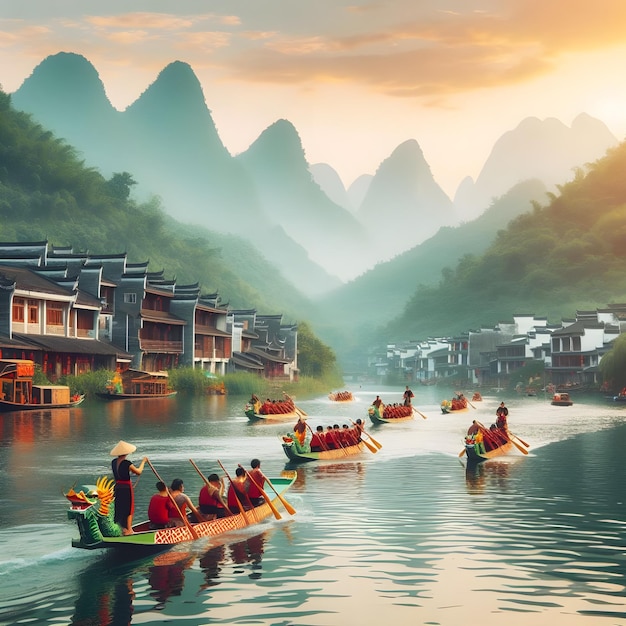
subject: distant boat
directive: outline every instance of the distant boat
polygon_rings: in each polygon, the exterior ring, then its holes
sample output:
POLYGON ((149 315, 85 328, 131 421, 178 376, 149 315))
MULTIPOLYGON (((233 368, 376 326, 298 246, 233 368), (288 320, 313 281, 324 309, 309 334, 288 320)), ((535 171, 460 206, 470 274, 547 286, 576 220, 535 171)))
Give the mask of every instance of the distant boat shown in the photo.
POLYGON ((63 385, 33 385, 35 366, 33 360, 17 359, 2 359, 0 363, 0 412, 65 408, 71 408, 77 406, 85 400, 85 394, 71 394, 70 387, 63 385))
POLYGON ((570 398, 568 393, 561 392, 559 393, 555 393, 552 398, 551 405, 556 406, 572 406, 573 402, 570 398))
POLYGON ((155 398, 167 398, 176 395, 177 392, 169 387, 169 382, 168 373, 164 371, 154 372, 150 372, 132 369, 128 369, 123 372, 116 372, 113 378, 109 381, 105 392, 100 392, 96 394, 100 398, 108 400, 148 399, 155 398))
POLYGON ((351 392, 347 391, 341 391, 337 392, 331 392, 328 396, 331 401, 340 402, 348 402, 353 401, 353 396, 351 392))

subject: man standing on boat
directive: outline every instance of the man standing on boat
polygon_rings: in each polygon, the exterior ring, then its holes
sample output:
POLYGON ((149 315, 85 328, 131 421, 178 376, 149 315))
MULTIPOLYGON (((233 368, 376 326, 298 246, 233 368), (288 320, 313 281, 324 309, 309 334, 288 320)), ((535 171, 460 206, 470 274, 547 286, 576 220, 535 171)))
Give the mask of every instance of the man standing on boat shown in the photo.
POLYGON ((411 406, 412 399, 414 396, 414 394, 407 384, 403 395, 404 399, 404 406, 411 406))
POLYGON ((115 494, 115 522, 121 527, 123 535, 128 535, 133 533, 132 526, 132 520, 134 512, 134 493, 132 484, 130 478, 131 473, 139 476, 143 473, 144 466, 147 461, 147 457, 144 457, 137 468, 126 456, 136 451, 136 446, 127 442, 120 440, 116 446, 111 450, 110 455, 116 457, 112 462, 111 466, 115 482, 114 492, 115 494))
POLYGON ((496 412, 497 417, 496 426, 497 428, 506 429, 507 427, 508 408, 505 405, 502 401, 496 412))
POLYGON ((306 437, 306 424, 302 416, 300 415, 297 422, 294 427, 294 433, 301 447, 305 445, 304 444, 306 437))

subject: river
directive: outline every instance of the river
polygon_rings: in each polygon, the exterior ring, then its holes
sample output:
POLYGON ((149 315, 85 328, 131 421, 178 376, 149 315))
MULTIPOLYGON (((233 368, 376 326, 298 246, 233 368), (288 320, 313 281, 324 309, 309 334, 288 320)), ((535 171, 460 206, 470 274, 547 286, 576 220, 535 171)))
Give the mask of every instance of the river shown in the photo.
MULTIPOLYGON (((135 462, 147 455, 166 482, 180 476, 193 499, 203 483, 189 462, 190 457, 206 472, 219 471, 218 458, 230 472, 258 456, 266 476, 278 476, 287 466, 279 439, 293 424, 250 424, 242 412, 246 397, 177 397, 167 400, 111 402, 92 400, 75 409, 0 415, 0 490, 0 625, 18 624, 99 626, 106 624, 204 624, 340 626, 344 624, 444 625, 575 626, 626 625, 626 474, 623 451, 626 441, 626 411, 601 397, 575 397, 573 407, 552 407, 547 398, 488 394, 465 413, 442 415, 438 404, 453 392, 431 387, 415 389, 414 404, 425 417, 394 425, 365 426, 383 448, 341 461, 312 463, 299 469, 297 481, 284 496, 297 511, 292 517, 279 505, 281 516, 215 540, 201 540, 140 561, 124 562, 102 552, 71 548, 77 530, 67 518, 64 492, 74 484, 89 483, 110 472, 109 451, 120 438, 136 444, 135 462), (463 436, 473 418, 490 425, 500 400, 508 401, 510 429, 530 445, 528 456, 517 451, 468 471, 461 456, 463 436)), ((310 425, 342 423, 367 415, 367 408, 377 393, 386 402, 401 402, 402 388, 349 388, 356 397, 353 403, 331 403, 326 397, 296 398, 310 425)), ((156 480, 147 467, 136 486, 137 519, 143 518, 156 480)))

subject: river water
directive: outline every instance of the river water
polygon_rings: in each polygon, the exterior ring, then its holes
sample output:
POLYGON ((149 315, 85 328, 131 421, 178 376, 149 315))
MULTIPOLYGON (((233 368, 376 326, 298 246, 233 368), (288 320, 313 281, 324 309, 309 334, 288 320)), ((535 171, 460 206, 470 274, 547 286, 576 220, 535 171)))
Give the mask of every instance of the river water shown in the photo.
MULTIPOLYGON (((242 412, 246 397, 176 397, 172 399, 110 403, 92 400, 77 409, 0 415, 0 547, 0 623, 49 625, 168 624, 309 625, 378 624, 577 626, 626 624, 626 522, 624 448, 626 441, 626 411, 602 398, 575 398, 573 407, 552 407, 547 398, 486 396, 466 413, 442 415, 438 404, 453 393, 430 387, 417 389, 414 403, 426 419, 366 428, 383 448, 341 461, 312 463, 299 469, 297 483, 284 495, 297 512, 292 517, 279 505, 282 516, 214 540, 203 540, 134 562, 121 562, 102 552, 73 549, 70 541, 78 532, 67 518, 63 492, 76 483, 94 483, 98 476, 111 473, 109 451, 120 438, 134 443, 138 449, 130 458, 137 462, 146 454, 165 481, 183 477, 187 493, 195 499, 202 483, 189 461, 190 457, 206 472, 219 471, 218 458, 230 472, 258 456, 266 476, 278 476, 287 466, 279 439, 293 424, 250 424, 242 412), (530 445, 528 456, 517 451, 468 471, 460 457, 464 433, 473 418, 490 425, 500 400, 508 401, 510 429, 530 445)), ((332 403, 326 398, 297 398, 297 405, 309 414, 309 425, 344 423, 362 416, 377 393, 386 402, 401 401, 402 388, 353 388, 353 403, 332 403)), ((143 519, 156 480, 147 467, 136 486, 137 519, 143 519)))

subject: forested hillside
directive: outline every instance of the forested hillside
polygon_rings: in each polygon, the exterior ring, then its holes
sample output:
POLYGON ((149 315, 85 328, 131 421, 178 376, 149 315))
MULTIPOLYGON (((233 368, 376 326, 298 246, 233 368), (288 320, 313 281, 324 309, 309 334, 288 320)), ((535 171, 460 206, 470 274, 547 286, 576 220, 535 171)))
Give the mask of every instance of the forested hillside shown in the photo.
POLYGON ((0 241, 33 241, 46 239, 52 244, 100 254, 127 252, 130 263, 150 260, 150 271, 165 270, 167 278, 174 278, 181 284, 199 282, 206 293, 218 291, 223 300, 235 308, 258 308, 262 314, 284 313, 288 321, 301 319, 312 306, 287 280, 248 243, 233 236, 221 235, 179 224, 164 214, 156 198, 146 203, 138 203, 132 199, 133 173, 121 172, 106 180, 99 172, 82 161, 74 148, 34 122, 28 115, 15 111, 8 95, 0 90, 0 241))
POLYGON ((587 173, 578 171, 573 181, 559 188, 559 196, 552 195, 548 206, 534 205, 534 210, 513 220, 506 229, 502 230, 485 253, 479 256, 467 255, 460 260, 455 269, 444 270, 440 284, 435 287, 421 287, 416 291, 402 314, 385 328, 382 339, 402 339, 454 334, 485 325, 492 326, 501 320, 510 320, 513 313, 533 313, 557 322, 564 318, 573 317, 576 310, 594 309, 610 303, 626 301, 626 160, 626 143, 622 143, 589 167, 587 173))

